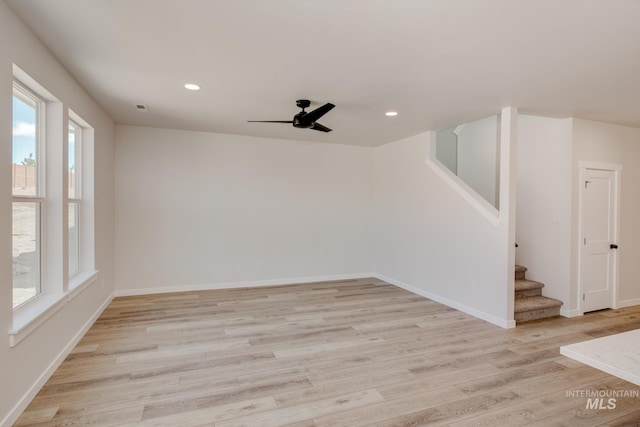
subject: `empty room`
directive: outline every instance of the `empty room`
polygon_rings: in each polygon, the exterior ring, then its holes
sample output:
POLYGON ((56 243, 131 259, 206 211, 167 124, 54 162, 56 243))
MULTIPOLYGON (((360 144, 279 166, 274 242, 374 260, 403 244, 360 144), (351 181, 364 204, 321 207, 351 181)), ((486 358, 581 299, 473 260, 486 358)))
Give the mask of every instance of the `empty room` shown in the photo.
POLYGON ((640 2, 633 0, 0 0, 0 298, 0 329, 8 334, 0 344, 0 426, 419 426, 640 426, 640 84, 640 2))

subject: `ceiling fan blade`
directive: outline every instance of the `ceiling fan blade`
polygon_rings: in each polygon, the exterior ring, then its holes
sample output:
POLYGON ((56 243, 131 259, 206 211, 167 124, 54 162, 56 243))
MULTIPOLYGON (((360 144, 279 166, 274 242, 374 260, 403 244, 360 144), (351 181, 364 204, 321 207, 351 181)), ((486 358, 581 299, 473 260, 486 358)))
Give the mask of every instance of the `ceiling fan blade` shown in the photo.
POLYGON ((311 129, 324 132, 330 132, 333 130, 331 129, 316 122, 316 124, 315 122, 311 128, 311 129))
POLYGON ((310 124, 315 122, 328 112, 336 106, 330 103, 328 103, 308 113, 301 117, 301 121, 303 121, 310 124))
POLYGON ((286 123, 290 124, 294 122, 290 120, 288 121, 281 121, 277 120, 273 121, 253 121, 249 120, 248 122, 261 123, 286 123))

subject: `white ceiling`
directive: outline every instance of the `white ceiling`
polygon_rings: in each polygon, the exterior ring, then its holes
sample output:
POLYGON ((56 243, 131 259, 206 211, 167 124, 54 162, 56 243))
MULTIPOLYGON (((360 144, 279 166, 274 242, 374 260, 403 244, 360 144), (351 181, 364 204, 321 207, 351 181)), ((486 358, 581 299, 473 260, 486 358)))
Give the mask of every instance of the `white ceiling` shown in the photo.
POLYGON ((152 0, 5 0, 117 123, 337 143, 375 146, 431 129, 442 128, 494 114, 503 106, 514 105, 523 112, 558 117, 578 117, 640 127, 640 0, 152 0), (247 123, 246 120, 289 120, 298 110, 294 102, 301 97, 313 100, 312 108, 331 101, 337 107, 319 121, 335 131, 327 134, 280 124, 247 123), (182 88, 187 81, 199 84, 203 89, 193 93, 182 88), (134 104, 148 104, 150 113, 137 112, 134 104), (395 119, 383 116, 390 109, 400 113, 395 119))

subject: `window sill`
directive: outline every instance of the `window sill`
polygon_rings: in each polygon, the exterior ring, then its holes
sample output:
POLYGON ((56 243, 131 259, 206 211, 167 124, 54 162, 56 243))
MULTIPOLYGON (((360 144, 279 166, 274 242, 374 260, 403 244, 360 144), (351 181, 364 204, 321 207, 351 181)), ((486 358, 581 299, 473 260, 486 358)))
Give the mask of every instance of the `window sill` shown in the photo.
POLYGON ((71 301, 78 295, 87 287, 98 280, 98 271, 90 271, 88 272, 81 272, 76 274, 69 279, 69 289, 67 293, 67 297, 68 301, 71 301))
POLYGON ((66 293, 52 294, 44 294, 37 297, 32 301, 15 311, 14 311, 12 328, 9 332, 9 343, 10 347, 14 347, 25 338, 29 335, 82 292, 86 288, 97 281, 98 275, 97 271, 79 273, 69 280, 69 289, 66 293))

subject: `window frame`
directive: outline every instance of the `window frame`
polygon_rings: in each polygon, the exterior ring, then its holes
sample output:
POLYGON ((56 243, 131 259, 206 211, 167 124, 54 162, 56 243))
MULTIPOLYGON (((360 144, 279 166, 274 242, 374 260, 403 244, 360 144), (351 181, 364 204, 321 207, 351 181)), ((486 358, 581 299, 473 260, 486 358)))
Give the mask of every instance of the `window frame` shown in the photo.
MULTIPOLYGON (((78 235, 79 252, 77 273, 73 275, 68 275, 65 291, 78 292, 94 280, 97 273, 95 269, 95 208, 94 183, 95 179, 94 154, 94 139, 95 131, 93 127, 79 115, 72 110, 68 109, 66 130, 71 121, 77 125, 81 134, 80 137, 81 141, 80 148, 76 153, 76 161, 80 163, 79 171, 81 175, 79 187, 79 198, 74 199, 66 198, 65 203, 68 212, 69 201, 80 200, 78 220, 80 229, 78 235)), ((68 155, 66 151, 65 162, 68 162, 68 155)), ((65 177, 68 172, 68 165, 66 165, 65 177)), ((68 150, 68 140, 66 144, 68 150)))
MULTIPOLYGON (((75 211, 75 222, 77 229, 76 241, 77 243, 77 248, 76 271, 68 271, 67 277, 70 279, 83 271, 83 253, 84 249, 83 238, 83 169, 83 152, 82 148, 84 131, 84 127, 74 118, 75 114, 70 110, 67 129, 74 127, 74 177, 73 181, 74 187, 74 193, 72 198, 67 192, 67 198, 66 202, 68 214, 70 206, 74 205, 78 208, 75 211)), ((70 250, 71 236, 68 229, 67 233, 68 243, 68 247, 70 250)), ((68 249, 68 257, 67 264, 69 267, 71 260, 71 251, 68 249)), ((67 174, 67 187, 71 182, 67 174)), ((69 164, 67 164, 66 173, 70 172, 69 164)), ((67 150, 70 148, 69 140, 67 140, 67 150)), ((67 159, 69 158, 67 152, 67 159)))
MULTIPOLYGON (((46 235, 45 220, 47 212, 46 183, 46 136, 46 99, 36 93, 18 79, 14 77, 12 96, 33 107, 36 113, 35 134, 35 156, 36 161, 35 170, 36 178, 34 195, 14 195, 13 183, 11 192, 12 202, 12 208, 15 203, 34 203, 36 207, 36 249, 38 265, 38 281, 35 295, 15 305, 13 295, 12 299, 12 307, 14 312, 19 311, 48 291, 45 280, 46 274, 46 235)), ((12 279, 12 295, 15 289, 12 279)), ((12 109, 12 117, 14 113, 12 109)))

